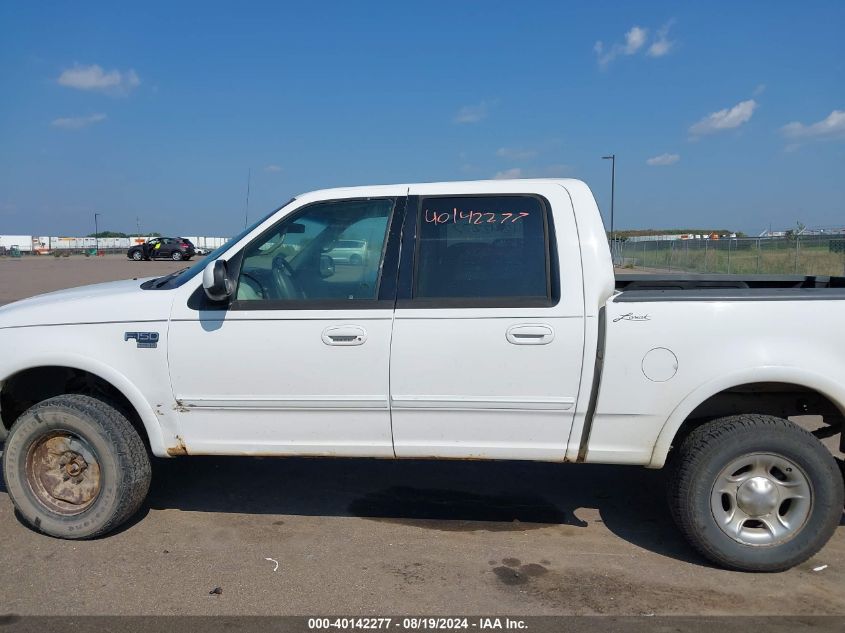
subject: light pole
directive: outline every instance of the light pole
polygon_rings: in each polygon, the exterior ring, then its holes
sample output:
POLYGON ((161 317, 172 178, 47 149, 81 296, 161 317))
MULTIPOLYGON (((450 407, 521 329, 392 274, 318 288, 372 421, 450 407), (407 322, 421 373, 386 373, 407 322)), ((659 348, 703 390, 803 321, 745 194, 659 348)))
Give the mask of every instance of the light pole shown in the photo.
POLYGON ((94 212, 95 228, 95 256, 99 256, 99 249, 98 226, 98 217, 102 214, 94 212))

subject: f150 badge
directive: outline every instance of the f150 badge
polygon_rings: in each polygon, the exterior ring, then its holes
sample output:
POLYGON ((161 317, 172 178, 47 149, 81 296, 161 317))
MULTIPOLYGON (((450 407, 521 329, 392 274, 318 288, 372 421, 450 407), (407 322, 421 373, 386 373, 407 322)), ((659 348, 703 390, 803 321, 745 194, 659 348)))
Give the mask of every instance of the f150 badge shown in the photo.
POLYGON ((124 341, 127 341, 131 339, 135 340, 137 344, 137 348, 156 348, 159 340, 159 332, 125 332, 124 337, 124 341))

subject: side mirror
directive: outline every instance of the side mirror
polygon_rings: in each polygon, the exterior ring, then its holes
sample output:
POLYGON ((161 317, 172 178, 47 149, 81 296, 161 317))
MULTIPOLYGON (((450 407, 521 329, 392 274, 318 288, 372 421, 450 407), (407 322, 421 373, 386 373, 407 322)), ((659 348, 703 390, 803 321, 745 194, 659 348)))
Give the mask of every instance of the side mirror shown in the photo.
POLYGON ((332 257, 325 254, 320 255, 320 265, 319 267, 320 277, 324 279, 333 276, 335 273, 335 263, 332 257))
POLYGON ((230 299, 234 290, 232 282, 229 278, 227 264, 225 260, 218 259, 208 263, 208 265, 204 268, 202 282, 204 290, 209 299, 213 301, 224 301, 230 299))

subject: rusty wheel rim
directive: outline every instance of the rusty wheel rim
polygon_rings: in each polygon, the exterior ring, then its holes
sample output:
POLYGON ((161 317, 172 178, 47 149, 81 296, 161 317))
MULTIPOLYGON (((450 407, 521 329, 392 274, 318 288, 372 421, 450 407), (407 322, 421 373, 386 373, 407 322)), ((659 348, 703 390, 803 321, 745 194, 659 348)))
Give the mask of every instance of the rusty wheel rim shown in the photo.
POLYGON ((100 467, 94 451, 85 439, 69 431, 55 431, 36 440, 27 451, 26 468, 27 481, 34 495, 43 506, 52 512, 65 516, 74 516, 86 511, 95 501, 100 493, 101 483, 100 467))

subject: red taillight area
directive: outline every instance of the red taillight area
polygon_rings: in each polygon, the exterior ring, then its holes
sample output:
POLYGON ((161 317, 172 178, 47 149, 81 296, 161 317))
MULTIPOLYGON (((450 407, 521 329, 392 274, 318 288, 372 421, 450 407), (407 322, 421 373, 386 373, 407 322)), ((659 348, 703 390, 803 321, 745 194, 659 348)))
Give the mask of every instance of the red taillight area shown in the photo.
POLYGON ((191 245, 183 241, 180 246, 184 248, 189 248, 190 246, 191 245))

